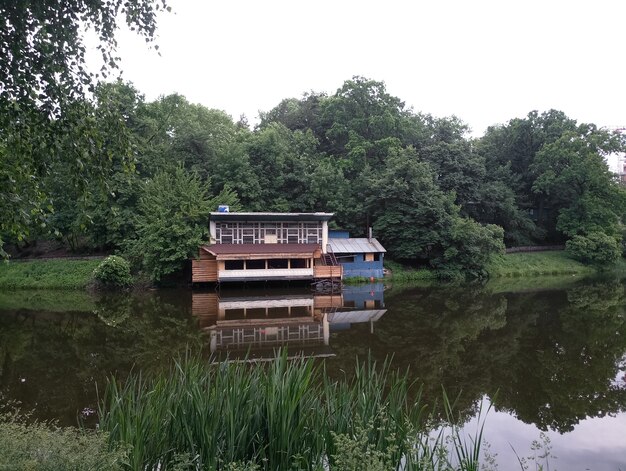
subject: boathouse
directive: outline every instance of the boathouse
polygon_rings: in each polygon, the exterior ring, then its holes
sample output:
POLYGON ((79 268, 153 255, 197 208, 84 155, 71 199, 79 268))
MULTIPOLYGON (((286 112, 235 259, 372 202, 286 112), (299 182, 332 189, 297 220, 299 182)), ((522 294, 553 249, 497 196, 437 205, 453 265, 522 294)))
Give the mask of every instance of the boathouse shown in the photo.
POLYGON ((320 212, 310 213, 228 212, 226 207, 220 211, 211 213, 209 222, 210 242, 200 247, 198 259, 192 261, 192 282, 233 282, 299 280, 341 280, 343 270, 329 249, 328 236, 328 222, 334 214, 320 212))
POLYGON ((329 250, 332 251, 338 262, 343 268, 343 276, 346 278, 354 277, 379 278, 383 278, 383 263, 384 255, 386 251, 380 243, 374 237, 360 238, 350 238, 348 232, 342 231, 330 231, 329 236, 329 250))

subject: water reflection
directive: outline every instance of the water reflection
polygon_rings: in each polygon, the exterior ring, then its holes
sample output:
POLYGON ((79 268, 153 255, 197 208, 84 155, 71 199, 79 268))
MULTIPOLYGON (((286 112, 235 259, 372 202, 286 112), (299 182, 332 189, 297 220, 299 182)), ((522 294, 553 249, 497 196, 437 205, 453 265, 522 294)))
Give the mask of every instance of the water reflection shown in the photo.
POLYGON ((244 358, 254 360, 273 358, 278 347, 287 347, 291 356, 326 357, 335 356, 329 344, 330 332, 349 329, 352 324, 367 323, 372 334, 375 324, 385 313, 382 283, 344 288, 340 293, 323 294, 307 292, 294 293, 294 291, 246 291, 196 292, 192 293, 192 313, 198 318, 200 328, 208 333, 210 350, 213 359, 234 358, 244 358))
POLYGON ((84 293, 34 292, 0 293, 0 391, 6 399, 22 400, 25 410, 35 409, 38 418, 56 418, 65 424, 75 424, 79 412, 96 408, 96 382, 101 389, 109 375, 125 376, 132 368, 147 372, 161 369, 190 348, 207 356, 250 354, 260 359, 272 355, 276 346, 288 346, 291 352, 324 357, 330 375, 353 369, 355 357, 371 356, 380 361, 393 354, 395 367, 408 368, 413 378, 424 385, 424 397, 431 402, 441 397, 442 385, 455 398, 458 394, 457 409, 466 420, 472 417, 482 397, 493 397, 496 410, 539 429, 568 432, 587 419, 619 414, 626 408, 625 360, 626 352, 626 295, 622 280, 585 281, 569 280, 567 285, 525 288, 503 284, 444 287, 395 286, 385 290, 382 284, 349 287, 339 295, 324 295, 301 290, 196 292, 188 290, 161 291, 129 295, 88 296, 84 293))

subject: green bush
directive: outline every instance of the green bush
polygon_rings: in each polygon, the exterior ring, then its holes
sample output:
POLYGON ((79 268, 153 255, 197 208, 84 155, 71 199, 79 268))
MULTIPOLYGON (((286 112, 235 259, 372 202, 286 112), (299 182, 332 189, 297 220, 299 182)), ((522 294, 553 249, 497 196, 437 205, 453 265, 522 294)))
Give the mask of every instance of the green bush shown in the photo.
POLYGON ((108 436, 106 433, 76 429, 71 427, 59 428, 47 424, 37 423, 28 425, 7 414, 0 416, 0 470, 36 470, 41 471, 72 470, 76 471, 87 470, 122 470, 127 459, 127 452, 119 446, 109 450, 108 436))
POLYGON ((601 232, 592 232, 585 236, 575 236, 566 243, 566 252, 573 258, 585 263, 600 267, 613 265, 618 261, 621 256, 621 249, 616 239, 601 232))
POLYGON ((130 265, 128 261, 121 257, 112 255, 108 257, 99 264, 93 272, 94 279, 106 286, 125 287, 132 285, 132 277, 130 271, 130 265))

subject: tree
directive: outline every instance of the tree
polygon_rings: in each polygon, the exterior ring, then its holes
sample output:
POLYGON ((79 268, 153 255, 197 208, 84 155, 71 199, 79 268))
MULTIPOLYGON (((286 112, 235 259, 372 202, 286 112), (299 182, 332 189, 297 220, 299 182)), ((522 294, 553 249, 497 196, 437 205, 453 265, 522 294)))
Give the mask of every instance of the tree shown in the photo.
POLYGON ((443 249, 442 253, 431 261, 431 265, 438 268, 443 277, 452 278, 466 277, 471 278, 482 278, 488 275, 486 268, 493 255, 505 253, 503 240, 504 232, 500 226, 492 225, 482 225, 471 219, 458 217, 454 219, 450 230, 443 234, 442 241, 443 249))
POLYGON ((93 138, 90 127, 92 123, 90 108, 83 104, 86 93, 93 90, 94 81, 116 67, 119 59, 115 53, 116 44, 115 35, 119 22, 124 19, 129 28, 151 41, 154 37, 157 12, 168 8, 164 0, 125 0, 70 2, 20 0, 1 2, 0 55, 0 160, 0 253, 3 245, 2 235, 22 239, 34 224, 43 224, 45 215, 53 209, 42 180, 50 170, 49 163, 59 159, 65 161, 77 179, 85 179, 84 173, 106 164, 108 155, 102 152, 99 140, 93 138), (83 28, 95 31, 100 41, 98 48, 102 56, 103 64, 100 75, 90 73, 85 66, 85 47, 82 36, 83 28), (62 147, 69 129, 76 131, 70 153, 62 147))
POLYGON ((626 192, 614 179, 605 160, 606 154, 622 150, 623 144, 619 135, 600 130, 592 125, 580 125, 576 132, 567 132, 554 142, 546 145, 538 152, 530 169, 536 176, 532 189, 537 194, 553 208, 556 216, 556 228, 567 236, 584 235, 594 232, 602 232, 609 235, 621 237, 621 219, 626 209, 626 192))
POLYGON ((454 194, 444 192, 436 186, 432 169, 429 164, 418 161, 415 149, 396 149, 387 159, 384 171, 372 186, 377 190, 370 203, 375 221, 374 228, 387 248, 390 256, 397 259, 428 261, 433 251, 441 247, 443 233, 449 230, 453 219, 458 213, 459 209, 454 204, 454 194))
POLYGON ((181 166, 171 172, 161 172, 145 184, 139 202, 136 223, 137 236, 126 244, 127 251, 132 260, 154 281, 159 281, 163 276, 180 270, 184 261, 196 255, 199 246, 206 241, 208 234, 208 222, 209 213, 217 208, 217 204, 228 204, 234 211, 240 208, 237 195, 226 187, 219 195, 209 196, 204 185, 198 176, 187 172, 181 166))

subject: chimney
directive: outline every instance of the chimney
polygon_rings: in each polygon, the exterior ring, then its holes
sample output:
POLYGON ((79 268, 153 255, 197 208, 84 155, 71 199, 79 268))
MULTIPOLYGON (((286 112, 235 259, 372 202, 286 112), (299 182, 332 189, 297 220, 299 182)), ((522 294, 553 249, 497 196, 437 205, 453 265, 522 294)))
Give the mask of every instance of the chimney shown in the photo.
POLYGON ((369 227, 368 230, 368 240, 370 243, 373 237, 372 234, 372 227, 369 227))

